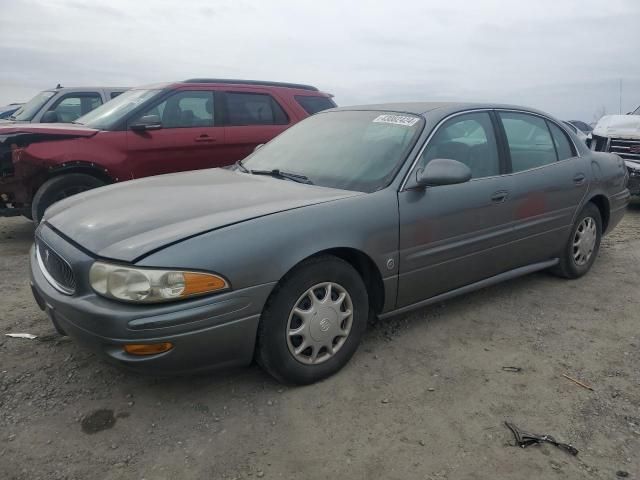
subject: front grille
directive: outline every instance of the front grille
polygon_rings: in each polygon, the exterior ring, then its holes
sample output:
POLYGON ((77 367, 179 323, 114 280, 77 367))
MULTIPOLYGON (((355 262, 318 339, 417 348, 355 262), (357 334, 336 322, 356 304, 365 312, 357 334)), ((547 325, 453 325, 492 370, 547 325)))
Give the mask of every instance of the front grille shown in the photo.
POLYGON ((640 195, 640 176, 630 176, 628 182, 627 187, 632 195, 640 195))
POLYGON ((76 288, 76 280, 72 269, 69 263, 41 240, 37 238, 36 243, 36 252, 39 265, 45 277, 53 287, 63 293, 70 295, 74 293, 76 288))
POLYGON ((611 138, 610 141, 609 151, 618 155, 625 159, 634 160, 640 160, 640 140, 631 140, 627 139, 611 138))

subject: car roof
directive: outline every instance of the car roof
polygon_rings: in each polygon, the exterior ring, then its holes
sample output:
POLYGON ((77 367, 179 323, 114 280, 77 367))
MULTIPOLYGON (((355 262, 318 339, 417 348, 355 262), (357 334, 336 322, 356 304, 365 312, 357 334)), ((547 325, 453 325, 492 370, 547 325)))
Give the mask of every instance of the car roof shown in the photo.
POLYGON ((386 111, 400 113, 406 113, 423 116, 428 113, 438 110, 445 114, 455 113, 457 111, 461 111, 477 109, 496 109, 521 110, 548 116, 546 113, 532 108, 508 104, 488 103, 458 102, 401 102, 397 103, 388 103, 365 105, 360 105, 340 107, 332 109, 331 111, 386 111))
POLYGON ((236 79, 203 78, 191 78, 178 83, 199 84, 224 84, 243 85, 258 86, 279 87, 313 91, 318 92, 319 90, 315 87, 310 85, 295 83, 271 81, 236 79))
POLYGON ((125 91, 130 89, 130 87, 123 87, 101 86, 92 86, 88 87, 63 87, 57 88, 45 89, 45 91, 58 92, 94 92, 97 90, 101 90, 116 91, 121 90, 125 91))

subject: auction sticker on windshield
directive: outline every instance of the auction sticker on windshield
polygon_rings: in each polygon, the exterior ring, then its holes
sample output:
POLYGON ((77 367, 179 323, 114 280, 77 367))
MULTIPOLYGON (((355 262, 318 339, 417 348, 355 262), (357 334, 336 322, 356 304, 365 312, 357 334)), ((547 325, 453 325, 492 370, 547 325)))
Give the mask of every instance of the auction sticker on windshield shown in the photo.
POLYGON ((418 117, 399 115, 384 114, 380 115, 373 120, 374 123, 386 123, 405 126, 409 127, 415 125, 419 121, 418 117))

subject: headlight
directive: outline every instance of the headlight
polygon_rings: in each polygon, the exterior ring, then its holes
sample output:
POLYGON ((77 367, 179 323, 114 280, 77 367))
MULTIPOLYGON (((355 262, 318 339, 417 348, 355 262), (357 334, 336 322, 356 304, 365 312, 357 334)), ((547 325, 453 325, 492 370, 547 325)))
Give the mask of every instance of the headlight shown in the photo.
POLYGON ((630 176, 640 176, 640 163, 635 162, 631 161, 625 161, 625 164, 629 172, 630 176))
POLYGON ((189 271, 136 268, 106 263, 98 261, 91 266, 89 278, 90 283, 95 292, 106 297, 128 302, 145 303, 153 303, 184 299, 189 297, 221 291, 230 287, 224 278, 213 274, 189 271))

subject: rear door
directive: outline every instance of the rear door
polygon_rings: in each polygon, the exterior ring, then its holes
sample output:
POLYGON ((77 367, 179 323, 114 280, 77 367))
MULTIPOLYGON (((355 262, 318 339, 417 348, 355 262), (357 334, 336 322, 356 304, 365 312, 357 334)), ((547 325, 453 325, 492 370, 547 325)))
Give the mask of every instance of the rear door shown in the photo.
POLYGON ((516 240, 512 245, 509 254, 517 267, 546 260, 557 256, 567 241, 576 211, 588 189, 587 166, 585 160, 579 156, 575 146, 567 134, 554 122, 541 116, 523 112, 498 111, 509 160, 509 168, 512 173, 508 177, 514 221, 513 227, 516 240))
POLYGON ((127 159, 134 178, 180 171, 193 170, 220 166, 219 151, 224 147, 224 127, 218 125, 216 119, 214 92, 210 90, 181 90, 171 94, 130 120, 129 125, 139 122, 156 122, 160 125, 159 129, 140 131, 127 130, 127 159))
POLYGON ((400 270, 398 296, 398 307, 406 306, 500 273, 510 268, 504 253, 511 238, 512 210, 509 203, 508 180, 504 174, 505 166, 495 134, 494 122, 488 111, 477 111, 454 116, 436 130, 419 159, 411 175, 435 158, 455 159, 465 164, 472 170, 472 179, 465 183, 399 191, 398 195, 400 218, 400 270))
POLYGON ((226 144, 223 157, 223 162, 229 164, 244 158, 252 152, 257 145, 266 143, 296 122, 287 113, 285 109, 278 99, 267 91, 259 92, 240 89, 228 89, 223 94, 222 100, 224 111, 225 125, 225 138, 226 144))

